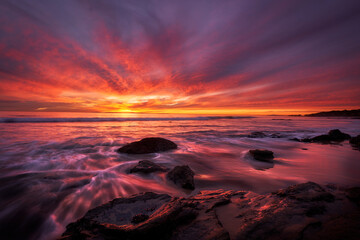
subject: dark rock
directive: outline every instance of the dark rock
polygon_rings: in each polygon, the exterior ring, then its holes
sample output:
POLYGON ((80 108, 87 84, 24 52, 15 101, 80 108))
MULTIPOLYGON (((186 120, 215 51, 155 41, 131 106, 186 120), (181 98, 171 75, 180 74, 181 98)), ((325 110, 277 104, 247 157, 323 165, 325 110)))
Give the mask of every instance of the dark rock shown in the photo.
POLYGON ((360 187, 354 187, 346 189, 346 196, 352 201, 356 203, 360 206, 360 187))
POLYGON ((266 137, 266 134, 262 132, 257 131, 255 132, 251 132, 250 136, 249 134, 248 137, 251 138, 262 138, 266 137))
POLYGON ((177 185, 185 189, 189 189, 191 190, 195 189, 194 182, 194 173, 190 168, 189 166, 185 165, 181 166, 177 166, 167 173, 166 177, 177 185))
POLYGON ((355 137, 351 137, 349 141, 350 144, 354 147, 360 149, 360 135, 359 135, 355 137))
POLYGON ((282 134, 278 133, 274 133, 269 136, 272 138, 283 138, 284 136, 282 134))
POLYGON ((277 191, 275 194, 281 197, 285 197, 295 199, 299 201, 323 201, 330 202, 334 201, 334 197, 331 193, 327 192, 324 188, 317 184, 312 182, 308 182, 308 183, 299 184, 292 186, 291 186, 286 189, 277 191))
MULTIPOLYGON (((273 194, 258 194, 251 192, 216 190, 202 191, 195 195, 187 198, 170 197, 164 194, 147 193, 127 198, 116 199, 109 203, 89 211, 85 216, 74 223, 68 225, 61 239, 126 239, 130 240, 139 239, 167 239, 171 240, 190 239, 208 240, 249 239, 300 239, 304 240, 321 239, 338 239, 357 240, 360 233, 360 208, 345 197, 348 192, 336 187, 330 188, 309 182, 307 183, 294 185, 273 194), (335 197, 333 201, 318 201, 317 193, 327 193, 335 197), (135 224, 131 222, 133 214, 149 216, 148 218, 135 224), (309 193, 314 195, 309 198, 309 193)), ((147 217, 141 216, 140 221, 147 217)))
POLYGON ((348 139, 352 138, 351 137, 350 135, 342 132, 338 129, 333 129, 335 130, 330 130, 328 134, 332 139, 334 141, 342 141, 348 139))
POLYGON ((188 202, 175 198, 170 201, 163 201, 165 196, 152 193, 133 197, 129 202, 127 199, 120 199, 117 203, 113 202, 96 208, 92 210, 91 214, 87 213, 83 218, 74 223, 68 225, 62 239, 139 239, 169 239, 178 227, 186 224, 187 225, 195 219, 198 214, 198 211, 189 206, 188 202), (142 211, 146 211, 145 206, 149 205, 153 204, 157 205, 156 211, 151 211, 152 213, 147 220, 136 224, 130 223, 129 213, 131 211, 139 212, 139 205, 142 211), (150 194, 155 198, 149 198, 150 194))
POLYGON ((321 135, 308 139, 304 139, 301 141, 306 142, 320 142, 327 143, 332 141, 332 140, 331 136, 324 134, 325 135, 321 135))
POLYGON ((344 133, 337 129, 335 129, 329 131, 328 134, 321 135, 311 138, 307 138, 300 141, 305 142, 317 142, 327 144, 325 143, 337 142, 341 142, 345 140, 349 139, 352 137, 348 134, 344 133))
POLYGON ((138 214, 136 215, 132 218, 131 223, 136 224, 146 221, 148 218, 149 220, 149 216, 145 214, 138 214))
POLYGON ((309 217, 313 217, 312 216, 324 214, 326 211, 326 207, 323 205, 313 205, 315 206, 311 206, 310 208, 306 210, 305 215, 309 217))
POLYGON ((146 173, 145 174, 154 172, 159 171, 163 172, 167 170, 166 168, 159 165, 148 160, 141 160, 143 161, 139 161, 137 165, 130 169, 130 173, 136 173, 138 172, 142 173, 146 173))
POLYGON ((139 141, 133 142, 122 147, 117 150, 119 153, 138 154, 145 154, 150 153, 161 152, 169 150, 176 149, 177 145, 173 142, 169 140, 162 138, 145 138, 139 141))
POLYGON ((255 150, 249 150, 249 154, 256 160, 266 162, 273 162, 274 156, 272 151, 261 149, 257 149, 255 150))

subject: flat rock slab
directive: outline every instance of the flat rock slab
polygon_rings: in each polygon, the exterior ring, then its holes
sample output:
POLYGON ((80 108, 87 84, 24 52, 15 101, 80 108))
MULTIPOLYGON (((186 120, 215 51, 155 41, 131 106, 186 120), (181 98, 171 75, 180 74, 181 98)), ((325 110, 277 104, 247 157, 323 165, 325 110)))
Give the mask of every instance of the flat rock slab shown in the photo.
POLYGON ((209 240, 236 239, 304 239, 340 239, 357 240, 360 235, 360 207, 358 203, 360 188, 345 189, 334 186, 323 186, 310 182, 291 186, 277 192, 260 195, 252 192, 219 190, 203 191, 193 196, 186 198, 171 197, 165 194, 146 193, 127 198, 120 198, 89 211, 85 216, 74 223, 69 224, 60 239, 166 239, 174 240, 187 239, 209 240), (140 220, 132 221, 139 218, 140 220))
POLYGON ((256 160, 264 162, 273 162, 274 157, 273 152, 268 150, 262 149, 258 149, 254 150, 249 150, 249 154, 256 160))
POLYGON ((133 142, 122 147, 117 150, 117 152, 121 153, 134 154, 146 154, 151 153, 162 152, 174 149, 178 148, 177 147, 177 145, 173 142, 169 140, 162 138, 157 138, 151 137, 153 138, 145 138, 139 141, 133 142))
POLYGON ((142 173, 146 174, 159 171, 162 172, 167 171, 167 168, 152 162, 148 160, 141 160, 143 161, 139 161, 138 164, 131 168, 129 172, 132 173, 142 173))

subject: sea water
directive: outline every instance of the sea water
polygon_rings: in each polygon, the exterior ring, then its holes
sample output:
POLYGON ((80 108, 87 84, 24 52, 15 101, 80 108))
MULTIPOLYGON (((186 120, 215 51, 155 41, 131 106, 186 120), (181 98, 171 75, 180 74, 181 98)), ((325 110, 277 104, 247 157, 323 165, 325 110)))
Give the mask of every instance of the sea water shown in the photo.
POLYGON ((323 184, 337 184, 343 186, 360 186, 360 151, 354 148, 346 141, 336 144, 303 143, 289 140, 293 138, 305 138, 327 133, 330 129, 338 129, 353 136, 360 134, 360 119, 275 116, 210 116, 147 114, 134 114, 44 113, 24 113, 2 112, 0 119, 0 234, 11 239, 53 239, 59 237, 67 225, 81 217, 90 209, 118 197, 125 197, 141 192, 150 191, 178 196, 186 196, 205 189, 221 189, 248 190, 260 193, 267 193, 293 184, 311 181, 323 184), (129 169, 140 160, 149 160, 169 168, 179 165, 188 165, 195 173, 195 181, 196 189, 192 192, 183 190, 166 180, 165 173, 139 174, 129 174, 129 169), (120 154, 115 151, 125 144, 146 137, 162 137, 173 141, 179 146, 176 150, 160 153, 136 155, 120 154), (274 163, 262 163, 254 160, 247 154, 250 149, 267 149, 273 151, 275 158, 274 163), (251 132, 263 132, 258 137, 251 132))

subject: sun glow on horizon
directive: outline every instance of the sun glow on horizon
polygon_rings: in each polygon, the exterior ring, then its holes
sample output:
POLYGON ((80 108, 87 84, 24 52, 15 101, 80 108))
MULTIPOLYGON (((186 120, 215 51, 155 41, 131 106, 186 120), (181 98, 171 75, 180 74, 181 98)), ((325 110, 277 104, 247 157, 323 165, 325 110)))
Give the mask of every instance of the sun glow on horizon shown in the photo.
POLYGON ((313 11, 307 4, 299 4, 297 11, 309 13, 308 20, 304 21, 303 14, 290 14, 282 5, 274 4, 268 11, 275 14, 266 15, 250 2, 207 5, 183 1, 149 5, 146 12, 140 0, 129 3, 109 1, 108 6, 99 7, 97 2, 88 2, 89 8, 73 3, 64 6, 46 1, 25 9, 20 3, 8 3, 4 0, 0 5, 0 21, 7 24, 0 24, 0 111, 97 112, 125 112, 241 115, 254 114, 260 115, 273 114, 298 114, 339 109, 360 109, 360 87, 358 67, 360 63, 360 34, 348 27, 359 25, 354 19, 346 18, 334 24, 340 13, 345 17, 352 13, 352 8, 341 8, 328 12, 313 11), (253 12, 253 25, 244 24, 250 19, 246 12, 253 12), (314 22, 318 23, 323 31, 319 31, 314 22), (69 21, 74 22, 74 26, 65 23, 69 21), (51 14, 43 15, 44 9, 51 14), (180 14, 178 9, 187 9, 180 14), (279 22, 279 18, 290 20, 279 22))

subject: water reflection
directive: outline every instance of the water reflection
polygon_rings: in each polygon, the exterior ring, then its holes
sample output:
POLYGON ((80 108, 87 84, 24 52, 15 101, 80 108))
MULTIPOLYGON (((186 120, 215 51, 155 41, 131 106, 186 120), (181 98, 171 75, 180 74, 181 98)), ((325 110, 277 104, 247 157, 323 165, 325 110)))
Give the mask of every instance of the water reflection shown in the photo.
POLYGON ((289 141, 288 138, 305 138, 325 133, 332 129, 337 128, 354 136, 359 134, 360 119, 333 119, 325 122, 321 119, 294 118, 290 120, 265 118, 198 121, 113 122, 75 123, 48 123, 36 124, 32 123, 0 124, 0 136, 7 136, 0 139, 0 231, 6 239, 26 238, 31 239, 49 239, 57 237, 68 223, 84 215, 87 210, 120 196, 127 196, 146 191, 184 196, 188 193, 167 182, 164 173, 140 174, 128 174, 128 169, 140 160, 150 160, 169 168, 179 165, 189 165, 195 173, 196 192, 202 189, 222 189, 252 190, 260 193, 273 191, 291 184, 308 181, 346 185, 360 185, 359 175, 360 171, 359 150, 353 150, 347 141, 337 145, 327 145, 289 141), (178 150, 157 154, 131 155, 116 153, 116 149, 128 142, 151 136, 157 136, 170 139, 180 145, 178 150), (270 149, 275 155, 274 163, 265 163, 249 159, 246 155, 249 149, 270 149), (252 132, 263 132, 265 136, 248 138, 252 132))

